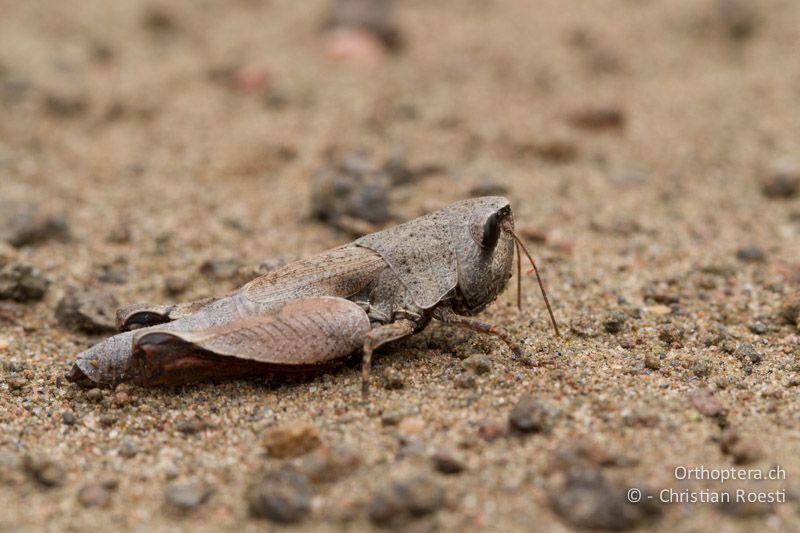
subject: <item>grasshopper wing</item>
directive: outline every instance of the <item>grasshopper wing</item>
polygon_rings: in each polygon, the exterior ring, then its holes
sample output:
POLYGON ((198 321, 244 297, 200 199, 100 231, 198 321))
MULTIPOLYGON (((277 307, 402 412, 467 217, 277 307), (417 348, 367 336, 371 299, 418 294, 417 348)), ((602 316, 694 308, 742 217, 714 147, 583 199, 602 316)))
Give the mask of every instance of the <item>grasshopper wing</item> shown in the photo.
POLYGON ((241 317, 207 329, 182 331, 177 327, 180 322, 145 329, 134 333, 131 372, 137 382, 144 385, 181 383, 210 378, 215 379, 269 373, 300 371, 342 359, 361 347, 371 327, 369 319, 363 309, 348 300, 332 297, 293 300, 266 313, 241 317))

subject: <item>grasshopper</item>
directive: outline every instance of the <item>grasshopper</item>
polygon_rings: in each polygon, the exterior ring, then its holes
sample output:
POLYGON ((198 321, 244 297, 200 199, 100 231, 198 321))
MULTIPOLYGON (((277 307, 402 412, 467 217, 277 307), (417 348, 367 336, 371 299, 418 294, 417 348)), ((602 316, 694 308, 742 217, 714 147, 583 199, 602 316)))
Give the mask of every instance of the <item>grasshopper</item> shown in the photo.
MULTIPOLYGON (((109 385, 129 381, 143 386, 179 384, 206 379, 216 380, 256 375, 295 374, 326 368, 362 349, 362 396, 367 397, 373 351, 385 344, 423 330, 432 319, 500 337, 518 357, 523 350, 504 328, 474 318, 503 291, 511 277, 515 245, 518 280, 521 273, 520 248, 525 252, 535 272, 557 336, 558 328, 533 259, 515 233, 510 201, 502 197, 483 197, 461 201, 434 212, 267 273, 226 296, 175 305, 132 305, 117 311, 118 334, 80 353, 67 379, 86 386, 109 385)), ((520 286, 518 282, 517 299, 520 304, 520 286)))

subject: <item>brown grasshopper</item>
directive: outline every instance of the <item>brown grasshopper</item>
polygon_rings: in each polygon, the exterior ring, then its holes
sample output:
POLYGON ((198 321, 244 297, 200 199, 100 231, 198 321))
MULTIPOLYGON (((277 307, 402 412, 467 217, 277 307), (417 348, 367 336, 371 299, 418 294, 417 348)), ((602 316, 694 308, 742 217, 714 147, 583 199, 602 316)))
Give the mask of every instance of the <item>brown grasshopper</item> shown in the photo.
POLYGON ((519 251, 522 247, 532 264, 557 335, 558 329, 533 260, 515 233, 510 201, 501 197, 484 197, 462 201, 390 229, 360 237, 354 242, 287 265, 251 281, 238 290, 223 297, 170 306, 136 305, 120 309, 116 315, 121 332, 81 353, 68 376, 70 381, 89 386, 132 382, 142 385, 168 385, 200 380, 307 372, 340 361, 362 348, 362 394, 367 397, 372 354, 381 345, 421 331, 433 319, 500 337, 518 357, 522 349, 503 328, 472 317, 488 306, 505 287, 512 274, 514 248, 516 244, 518 278, 521 267, 519 251))

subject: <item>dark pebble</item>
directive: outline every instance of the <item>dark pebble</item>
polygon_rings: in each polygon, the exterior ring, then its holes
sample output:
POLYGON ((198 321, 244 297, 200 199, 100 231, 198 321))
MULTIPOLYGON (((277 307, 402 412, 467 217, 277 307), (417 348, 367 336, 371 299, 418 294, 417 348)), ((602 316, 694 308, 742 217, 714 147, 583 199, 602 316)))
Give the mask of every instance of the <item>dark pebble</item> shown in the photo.
POLYGON ((56 309, 56 317, 61 325, 66 328, 91 334, 112 333, 117 332, 116 319, 116 310, 119 306, 117 299, 109 292, 93 289, 78 290, 71 287, 60 301, 56 309))
POLYGON ((328 20, 325 25, 326 29, 339 28, 357 28, 370 33, 376 37, 390 50, 397 50, 401 45, 401 38, 400 33, 393 20, 389 2, 369 0, 337 0, 332 3, 332 10, 328 20))
POLYGON ((435 470, 441 473, 449 475, 461 473, 466 469, 463 460, 451 450, 441 449, 434 453, 432 459, 435 470))
POLYGON ((744 41, 750 38, 755 34, 760 22, 760 18, 754 4, 747 0, 717 0, 717 9, 722 27, 725 32, 727 37, 733 41, 740 42, 744 41))
POLYGON ((39 245, 51 240, 64 241, 68 240, 70 235, 69 225, 65 215, 43 215, 32 209, 16 216, 12 219, 10 232, 6 239, 9 244, 16 247, 39 245))
POLYGON ((27 303, 41 300, 49 288, 50 282, 43 274, 29 264, 23 263, 12 263, 4 266, 0 271, 0 300, 12 300, 21 303, 27 303))
POLYGON ((164 290, 167 295, 172 296, 178 296, 186 292, 190 286, 190 282, 187 278, 179 276, 168 276, 164 282, 164 290))
POLYGON ((606 332, 613 335, 620 333, 623 329, 626 321, 626 317, 625 314, 617 312, 618 313, 613 313, 606 317, 603 323, 603 326, 606 332))
POLYGON ((462 372, 455 377, 454 382, 455 386, 462 389, 474 389, 477 385, 475 377, 472 373, 466 372, 462 372))
POLYGON ((593 108, 573 112, 569 115, 568 120, 574 127, 590 130, 601 130, 620 129, 625 126, 625 116, 622 110, 614 108, 593 108))
POLYGON ((773 175, 762 182, 762 192, 765 197, 775 199, 788 199, 796 197, 800 192, 800 173, 794 174, 787 172, 781 172, 773 175))
POLYGON ((651 370, 659 370, 661 366, 660 358, 656 355, 651 353, 645 355, 644 361, 645 367, 651 370))
POLYGON ((529 396, 523 396, 517 403, 511 411, 509 415, 509 423, 511 428, 521 433, 548 432, 552 429, 556 412, 554 408, 548 404, 540 400, 535 399, 529 396))
POLYGON ((77 423, 77 419, 74 414, 70 411, 64 411, 62 414, 62 422, 66 425, 74 425, 77 423))
POLYGON ((67 92, 52 92, 46 95, 44 101, 45 110, 51 115, 63 118, 69 118, 76 117, 83 114, 88 110, 89 102, 87 95, 85 93, 77 91, 69 91, 67 92))
POLYGON ((753 263, 766 261, 766 254, 761 248, 755 245, 751 245, 737 250, 736 255, 737 259, 743 262, 753 263))
POLYGON ((135 457, 138 452, 138 448, 135 442, 131 439, 126 437, 122 441, 118 449, 118 453, 121 457, 126 458, 131 458, 135 457))
POLYGON ((692 373, 699 377, 706 377, 710 376, 712 372, 712 368, 709 362, 705 359, 702 358, 697 360, 692 364, 691 369, 692 373))
POLYGON ((763 359, 762 354, 758 352, 752 344, 746 343, 741 343, 735 348, 734 355, 740 359, 754 363, 760 363, 763 359))
POLYGON ((396 370, 391 368, 386 368, 382 374, 382 380, 384 388, 388 390, 393 390, 402 389, 404 386, 404 377, 402 373, 396 370))
POLYGON ((103 395, 102 391, 98 388, 92 388, 86 392, 85 396, 88 401, 95 402, 99 402, 103 399, 103 395))
POLYGON ((300 522, 310 514, 312 493, 310 484, 304 476, 294 472, 279 472, 266 475, 259 481, 251 485, 247 490, 246 497, 250 515, 257 518, 264 518, 279 523, 287 524, 300 522))
POLYGON ((762 322, 757 322, 749 325, 748 327, 750 330, 752 332, 759 335, 763 335, 769 332, 768 327, 762 322))
POLYGON ((576 317, 570 321, 570 328, 573 333, 580 337, 588 338, 597 337, 600 333, 598 325, 596 322, 587 317, 576 317))
POLYGON ((435 480, 426 475, 420 475, 407 479, 393 482, 376 493, 371 500, 368 507, 368 515, 370 520, 377 525, 400 525, 412 519, 433 513, 440 509, 444 502, 444 491, 435 480))

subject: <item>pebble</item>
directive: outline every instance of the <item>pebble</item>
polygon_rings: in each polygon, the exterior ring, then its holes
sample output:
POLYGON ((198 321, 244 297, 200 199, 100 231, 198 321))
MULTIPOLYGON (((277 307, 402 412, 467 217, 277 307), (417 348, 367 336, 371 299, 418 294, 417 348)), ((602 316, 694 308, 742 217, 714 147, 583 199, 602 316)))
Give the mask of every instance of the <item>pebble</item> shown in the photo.
POLYGON ((490 372, 492 368, 492 359, 485 354, 479 352, 468 357, 462 362, 462 366, 466 369, 477 375, 482 375, 490 372))
POLYGON ((106 241, 113 244, 127 244, 131 242, 132 238, 130 227, 127 224, 121 223, 113 227, 106 236, 106 241))
POLYGON ((11 263, 0 268, 0 300, 13 300, 20 303, 27 303, 41 300, 49 288, 50 282, 44 275, 32 266, 26 263, 11 263))
POLYGON ((462 389, 472 389, 476 388, 477 384, 475 377, 472 373, 466 372, 462 372, 455 377, 454 382, 455 386, 462 389))
POLYGON ((720 441, 720 447, 722 452, 731 456, 737 465, 748 464, 759 460, 763 454, 759 443, 754 439, 747 436, 743 436, 735 430, 731 429, 726 429, 722 434, 720 441))
POLYGON ((392 368, 386 368, 382 374, 382 382, 385 389, 390 390, 396 390, 404 388, 404 377, 402 373, 392 368))
POLYGON ((312 491, 308 480, 300 474, 293 472, 284 471, 265 475, 261 480, 251 485, 247 490, 246 497, 250 515, 256 518, 265 518, 277 523, 288 524, 300 522, 310 514, 312 491))
POLYGON ((202 431, 208 427, 206 423, 202 420, 197 418, 194 418, 180 422, 177 426, 178 431, 184 434, 188 435, 195 434, 202 431))
POLYGON ((28 383, 28 379, 23 376, 18 374, 12 373, 4 378, 5 383, 7 384, 10 390, 14 391, 23 389, 28 383))
POLYGON ((766 255, 762 248, 755 245, 751 245, 746 247, 741 248, 736 251, 736 258, 742 262, 751 263, 764 262, 766 259, 766 255))
POLYGON ((712 367, 710 363, 704 358, 700 358, 693 363, 690 370, 698 377, 707 377, 711 375, 712 371, 712 367))
POLYGON ((39 245, 52 240, 65 241, 69 239, 70 231, 67 219, 61 215, 42 215, 33 208, 17 216, 10 222, 11 229, 5 240, 13 246, 18 247, 39 245))
POLYGON ((111 491, 102 484, 90 483, 81 487, 77 495, 77 499, 82 506, 88 508, 96 507, 101 508, 106 508, 110 506, 111 502, 111 491))
POLYGON ((648 519, 661 515, 661 509, 654 503, 658 500, 644 497, 640 503, 632 504, 626 500, 626 490, 610 486, 599 468, 582 468, 569 471, 561 484, 551 492, 550 501, 554 510, 560 517, 573 526, 584 529, 613 530, 624 530, 640 526, 648 519))
POLYGON ((44 102, 45 109, 50 115, 66 118, 72 118, 83 114, 89 109, 89 100, 85 92, 78 90, 55 90, 45 95, 44 102))
POLYGON ((769 332, 769 328, 762 322, 756 322, 748 326, 751 332, 760 335, 764 335, 769 332))
POLYGON ((589 338, 597 337, 600 333, 597 323, 587 317, 578 317, 571 320, 570 325, 571 331, 580 337, 589 338))
POLYGON ((56 317, 61 325, 65 328, 91 334, 113 333, 117 331, 116 320, 116 310, 119 306, 119 302, 113 294, 105 291, 94 289, 79 290, 71 287, 60 301, 56 309, 56 317))
POLYGON ((685 332, 683 328, 675 324, 670 324, 664 326, 659 329, 659 339, 663 342, 668 345, 676 344, 680 345, 682 342, 685 335, 685 332))
POLYGON ((736 348, 734 352, 735 356, 742 360, 748 360, 753 363, 757 363, 762 362, 763 358, 762 354, 758 352, 752 344, 746 343, 740 343, 736 348))
POLYGON ((730 40, 740 42, 749 39, 755 34, 760 22, 760 18, 758 12, 753 4, 747 0, 717 0, 716 7, 721 25, 727 36, 730 40))
POLYGON ((448 475, 458 474, 464 471, 466 467, 462 458, 450 449, 439 449, 433 454, 432 459, 435 470, 440 473, 448 475))
POLYGON ((77 423, 77 419, 74 414, 70 411, 64 411, 62 414, 62 422, 66 425, 74 425, 77 423))
POLYGON ((626 317, 625 314, 618 312, 610 314, 606 317, 603 323, 603 326, 606 332, 613 335, 620 333, 623 329, 626 321, 626 317))
POLYGON ((180 482, 174 482, 169 485, 165 492, 165 501, 168 507, 176 511, 183 513, 190 511, 196 508, 207 501, 213 493, 213 489, 205 484, 195 480, 180 482))
POLYGON ((542 401, 529 396, 523 396, 518 401, 509 414, 509 423, 511 428, 521 433, 548 432, 552 429, 554 420, 555 410, 552 406, 542 401))
POLYGON ((781 307, 779 314, 782 321, 789 325, 800 327, 800 298, 796 298, 784 303, 781 307))
POLYGON ((377 491, 368 505, 368 517, 375 525, 384 525, 399 526, 415 518, 431 514, 439 510, 444 504, 444 490, 434 479, 424 474, 394 482, 377 491))
POLYGON ((659 370, 661 366, 661 362, 658 356, 651 353, 647 353, 644 358, 645 367, 651 370, 659 370))
POLYGON ((36 481, 45 488, 53 488, 61 485, 65 482, 66 473, 63 467, 56 461, 44 455, 27 455, 24 459, 23 464, 25 471, 36 481))
POLYGON ((267 429, 262 436, 261 443, 271 457, 281 458, 294 457, 302 455, 320 446, 321 442, 319 431, 313 424, 305 422, 296 422, 280 426, 267 429))
POLYGON ((103 399, 103 395, 102 391, 98 388, 92 388, 86 392, 85 397, 88 401, 95 402, 99 402, 103 399))
POLYGON ((131 438, 127 437, 122 439, 122 441, 118 449, 118 453, 121 457, 126 458, 132 458, 136 456, 138 452, 138 448, 135 442, 131 438))
POLYGON ((762 182, 762 192, 765 197, 773 199, 790 199, 796 197, 800 192, 800 173, 783 172, 779 172, 774 174, 762 182))
POLYGON ((695 390, 690 393, 690 401, 697 411, 707 417, 716 417, 722 414, 724 410, 721 404, 710 389, 706 388, 701 388, 695 390))
POLYGON ((312 483, 330 483, 342 478, 351 473, 361 464, 360 454, 356 450, 344 445, 323 446, 303 457, 299 466, 300 471, 308 477, 312 483))
POLYGON ((484 179, 472 187, 469 191, 469 195, 473 197, 494 196, 504 196, 508 194, 508 188, 501 184, 490 179, 484 179))
POLYGON ((672 313, 672 308, 666 305, 658 304, 659 305, 654 305, 646 307, 647 312, 656 316, 663 316, 672 313))

